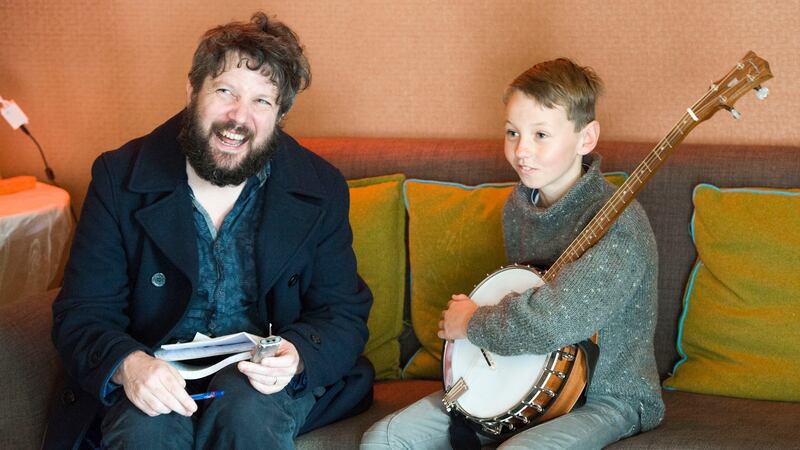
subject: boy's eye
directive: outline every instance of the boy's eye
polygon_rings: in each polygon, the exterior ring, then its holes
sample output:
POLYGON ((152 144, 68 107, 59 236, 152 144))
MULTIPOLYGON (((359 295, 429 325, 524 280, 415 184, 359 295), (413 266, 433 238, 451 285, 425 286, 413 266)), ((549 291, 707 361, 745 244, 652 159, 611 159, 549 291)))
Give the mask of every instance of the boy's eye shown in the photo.
POLYGON ((506 130, 506 136, 509 138, 515 138, 519 136, 519 134, 517 131, 511 130, 506 130))
POLYGON ((542 139, 547 137, 547 134, 543 132, 536 132, 535 134, 537 138, 542 139))

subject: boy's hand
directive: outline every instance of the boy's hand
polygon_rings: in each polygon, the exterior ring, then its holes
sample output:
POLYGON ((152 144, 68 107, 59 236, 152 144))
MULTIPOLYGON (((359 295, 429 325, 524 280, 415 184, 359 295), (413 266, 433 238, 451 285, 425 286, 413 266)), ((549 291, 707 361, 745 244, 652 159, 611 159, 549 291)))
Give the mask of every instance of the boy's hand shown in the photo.
POLYGON ((467 327, 470 320, 478 306, 467 296, 463 294, 452 295, 452 299, 448 303, 448 308, 442 312, 442 320, 439 321, 439 330, 437 334, 438 338, 451 340, 465 338, 467 337, 467 327))
POLYGON ((260 363, 255 363, 247 361, 242 361, 238 363, 238 368, 249 380, 251 385, 258 391, 264 394, 272 394, 280 391, 284 389, 292 379, 294 375, 302 373, 304 369, 304 365, 299 353, 294 345, 286 339, 282 339, 279 347, 274 356, 263 358, 260 363))

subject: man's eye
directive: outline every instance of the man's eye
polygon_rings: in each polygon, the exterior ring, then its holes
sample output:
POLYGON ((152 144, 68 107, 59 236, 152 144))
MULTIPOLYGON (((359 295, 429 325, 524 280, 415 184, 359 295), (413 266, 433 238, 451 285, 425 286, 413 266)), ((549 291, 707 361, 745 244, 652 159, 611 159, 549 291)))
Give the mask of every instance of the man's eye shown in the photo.
POLYGON ((219 94, 221 94, 225 96, 229 96, 232 95, 231 91, 229 89, 223 88, 219 88, 215 91, 219 94))
POLYGON ((272 104, 271 102, 265 99, 258 99, 257 102, 259 105, 264 106, 271 106, 272 104))

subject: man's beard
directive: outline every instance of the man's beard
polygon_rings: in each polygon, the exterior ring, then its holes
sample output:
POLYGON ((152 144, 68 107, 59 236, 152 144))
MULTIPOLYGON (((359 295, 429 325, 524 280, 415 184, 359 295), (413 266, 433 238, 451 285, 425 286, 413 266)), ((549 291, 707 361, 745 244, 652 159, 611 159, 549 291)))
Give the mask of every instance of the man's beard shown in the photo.
POLYGON ((232 121, 225 123, 213 123, 209 132, 205 133, 200 124, 195 103, 193 100, 188 107, 183 119, 181 129, 178 138, 181 148, 191 166, 200 177, 220 187, 239 185, 260 171, 275 153, 277 145, 277 135, 280 128, 276 125, 272 133, 261 146, 252 146, 242 160, 234 167, 220 167, 214 158, 213 152, 221 159, 233 158, 233 156, 218 152, 210 144, 211 137, 216 131, 227 130, 247 135, 247 143, 253 144, 253 131, 237 125, 232 121))

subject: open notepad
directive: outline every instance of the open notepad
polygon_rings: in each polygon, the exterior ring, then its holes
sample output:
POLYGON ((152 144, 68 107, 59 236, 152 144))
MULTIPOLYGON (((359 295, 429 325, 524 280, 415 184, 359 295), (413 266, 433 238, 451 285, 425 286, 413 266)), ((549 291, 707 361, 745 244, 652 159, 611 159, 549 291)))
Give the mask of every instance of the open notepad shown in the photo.
POLYGON ((226 366, 239 361, 250 359, 252 350, 262 337, 244 332, 213 338, 197 333, 191 342, 163 345, 154 353, 157 358, 167 361, 177 369, 185 380, 202 378, 212 374, 226 366), (223 355, 231 355, 213 364, 207 365, 199 365, 188 363, 183 361, 199 359, 223 355))

